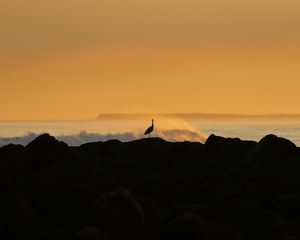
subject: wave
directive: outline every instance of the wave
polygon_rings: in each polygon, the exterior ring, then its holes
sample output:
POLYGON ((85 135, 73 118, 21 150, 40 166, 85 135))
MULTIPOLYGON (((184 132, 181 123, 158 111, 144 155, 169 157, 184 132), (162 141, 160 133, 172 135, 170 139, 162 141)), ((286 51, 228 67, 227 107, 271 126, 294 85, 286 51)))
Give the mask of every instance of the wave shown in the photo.
MULTIPOLYGON (((78 146, 82 144, 90 142, 105 141, 115 139, 125 142, 143 138, 146 136, 141 132, 130 132, 108 133, 91 133, 83 131, 76 134, 66 135, 61 135, 55 136, 55 138, 66 143, 71 146, 78 146)), ((162 130, 156 130, 152 137, 159 137, 171 142, 184 141, 201 142, 205 142, 206 138, 205 136, 201 134, 198 130, 194 129, 164 129, 162 130)), ((14 137, 4 138, 0 138, 0 147, 11 143, 16 144, 26 145, 40 135, 42 133, 27 133, 26 135, 14 137)))

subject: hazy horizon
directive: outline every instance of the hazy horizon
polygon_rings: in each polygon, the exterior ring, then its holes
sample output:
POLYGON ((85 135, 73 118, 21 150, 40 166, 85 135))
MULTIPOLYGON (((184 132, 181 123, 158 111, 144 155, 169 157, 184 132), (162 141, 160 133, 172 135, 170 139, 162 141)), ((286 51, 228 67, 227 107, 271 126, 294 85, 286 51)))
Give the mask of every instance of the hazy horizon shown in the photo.
POLYGON ((109 119, 116 120, 142 118, 148 119, 157 117, 160 118, 167 118, 190 119, 233 119, 231 120, 238 119, 244 120, 251 119, 256 119, 260 120, 267 119, 290 120, 296 120, 300 119, 300 113, 290 114, 286 113, 266 114, 250 114, 228 113, 213 113, 189 112, 191 113, 183 112, 176 112, 174 113, 101 113, 97 115, 93 118, 88 118, 80 119, 82 118, 65 119, 61 119, 57 118, 49 119, 44 118, 38 119, 0 119, 0 122, 18 121, 22 122, 23 121, 45 121, 43 122, 52 121, 83 121, 106 120, 111 120, 109 119))
MULTIPOLYGON (((41 134, 48 133, 54 136, 58 139, 72 145, 80 145, 89 142, 105 141, 113 139, 117 139, 123 141, 129 141, 144 138, 144 132, 151 124, 151 116, 134 117, 130 116, 124 116, 117 118, 106 118, 99 120, 87 120, 81 121, 77 120, 67 121, 68 120, 60 121, 0 121, 0 147, 10 143, 26 145, 41 134)), ((158 137, 170 141, 185 141, 200 142, 204 143, 208 137, 212 134, 224 137, 237 138, 258 141, 268 134, 272 134, 289 139, 300 147, 300 118, 292 119, 249 118, 217 118, 207 117, 199 118, 155 116, 154 124, 155 128, 152 137, 158 137)))

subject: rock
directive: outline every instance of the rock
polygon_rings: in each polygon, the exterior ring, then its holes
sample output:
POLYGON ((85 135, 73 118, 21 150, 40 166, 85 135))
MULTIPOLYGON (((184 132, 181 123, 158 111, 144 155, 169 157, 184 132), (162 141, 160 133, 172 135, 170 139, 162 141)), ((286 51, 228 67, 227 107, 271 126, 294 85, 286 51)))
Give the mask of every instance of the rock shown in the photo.
POLYGON ((147 236, 144 231, 145 227, 146 220, 145 216, 144 211, 140 204, 136 199, 136 198, 128 189, 120 188, 99 196, 96 201, 96 209, 98 209, 98 218, 97 222, 101 229, 102 229, 115 239, 125 238, 126 239, 147 239, 147 236))
POLYGON ((175 239, 194 239, 263 240, 267 239, 278 240, 297 239, 300 235, 299 225, 300 203, 300 153, 298 148, 288 140, 271 135, 266 136, 259 143, 232 138, 227 138, 211 135, 205 144, 186 142, 171 143, 158 138, 147 138, 125 143, 115 140, 104 142, 89 143, 78 147, 70 147, 47 134, 43 134, 24 147, 19 145, 10 145, 0 148, 0 204, 1 232, 3 239, 43 239, 47 240, 58 239, 96 239, 109 240, 130 239, 134 240, 175 239))
POLYGON ((9 144, 0 148, 0 171, 17 170, 15 169, 21 170, 25 168, 26 168, 27 159, 25 149, 22 145, 9 144))
POLYGON ((265 174, 266 171, 270 173, 270 171, 274 173, 274 171, 280 172, 285 165, 288 166, 291 158, 298 154, 299 152, 295 144, 288 140, 283 138, 278 137, 274 135, 268 135, 260 140, 258 144, 252 147, 246 154, 244 158, 244 163, 257 171, 264 171, 260 174, 265 174))
POLYGON ((31 142, 25 147, 28 157, 34 168, 40 168, 47 165, 61 162, 65 162, 69 161, 75 157, 70 155, 72 154, 71 153, 70 149, 66 143, 57 140, 52 136, 48 134, 42 134, 35 139, 31 142))
POLYGON ((77 151, 81 153, 83 156, 87 156, 93 158, 97 158, 102 157, 108 155, 112 155, 118 152, 118 148, 120 147, 121 143, 119 140, 108 140, 110 141, 103 142, 99 142, 87 143, 82 145, 77 148, 77 151))
POLYGON ((37 153, 38 154, 44 154, 51 153, 64 150, 68 148, 68 145, 65 143, 57 140, 52 136, 47 133, 46 133, 39 136, 27 145, 26 148, 28 151, 37 153))
POLYGON ((79 230, 74 240, 107 240, 109 239, 106 233, 105 233, 96 227, 94 226, 86 226, 79 230))
POLYGON ((33 222, 35 214, 33 209, 27 198, 23 194, 15 192, 10 191, 3 194, 0 198, 0 215, 1 237, 4 239, 20 239, 24 238, 27 234, 33 222))
POLYGON ((237 235, 228 228, 219 224, 208 221, 202 218, 195 214, 187 212, 177 218, 169 222, 164 228, 162 232, 162 239, 179 240, 183 239, 190 240, 236 240, 241 239, 237 235))
POLYGON ((274 199, 271 200, 273 209, 275 209, 280 215, 285 217, 286 218, 294 221, 298 223, 299 225, 300 221, 300 195, 286 195, 282 196, 279 196, 274 199))
POLYGON ((198 209, 196 212, 199 216, 224 225, 230 227, 230 229, 234 229, 237 234, 241 236, 242 239, 248 240, 252 239, 263 240, 265 239, 282 240, 284 239, 280 231, 276 227, 273 221, 274 215, 267 210, 262 209, 258 206, 254 205, 253 203, 238 199, 232 199, 229 201, 222 201, 216 202, 198 209))
POLYGON ((257 144, 253 141, 242 141, 241 139, 237 138, 226 138, 218 136, 215 136, 213 133, 212 136, 211 134, 207 140, 206 139, 205 145, 210 151, 217 155, 230 155, 234 156, 239 155, 244 155, 247 150, 257 144))

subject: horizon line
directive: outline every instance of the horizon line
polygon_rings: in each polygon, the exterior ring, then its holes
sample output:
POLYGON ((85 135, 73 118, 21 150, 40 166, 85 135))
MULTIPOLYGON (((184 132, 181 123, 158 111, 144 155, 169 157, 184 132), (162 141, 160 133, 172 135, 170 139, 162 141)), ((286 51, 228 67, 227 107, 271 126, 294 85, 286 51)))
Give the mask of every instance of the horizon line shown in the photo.
POLYGON ((205 118, 209 117, 232 118, 300 118, 300 113, 290 114, 292 113, 281 113, 259 114, 251 114, 229 113, 183 113, 177 112, 179 113, 102 113, 97 116, 96 119, 106 118, 127 117, 131 118, 138 117, 160 116, 167 117, 174 117, 193 118, 205 118))
POLYGON ((258 114, 254 114, 232 113, 192 113, 187 113, 176 112, 172 113, 102 113, 93 118, 60 118, 62 119, 56 118, 44 118, 28 119, 30 118, 24 119, 0 119, 0 122, 15 122, 26 121, 31 122, 38 121, 36 122, 45 121, 90 121, 104 119, 128 118, 141 118, 158 116, 165 117, 174 117, 191 119, 204 118, 228 118, 226 119, 235 118, 250 118, 248 119, 259 118, 266 119, 275 118, 280 119, 284 118, 286 119, 290 118, 291 119, 300 118, 300 113, 280 113, 258 114))

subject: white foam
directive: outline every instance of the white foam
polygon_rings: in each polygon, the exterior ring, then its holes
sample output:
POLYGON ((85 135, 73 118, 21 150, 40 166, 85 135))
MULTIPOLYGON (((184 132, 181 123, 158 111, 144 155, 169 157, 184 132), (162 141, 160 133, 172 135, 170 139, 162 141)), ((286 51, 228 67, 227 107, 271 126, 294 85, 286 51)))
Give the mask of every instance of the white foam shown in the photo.
MULTIPOLYGON (((76 134, 66 135, 61 135, 55 136, 55 138, 66 143, 71 146, 78 146, 85 143, 92 142, 101 141, 105 141, 113 139, 117 139, 124 142, 130 141, 138 139, 145 137, 143 132, 123 132, 107 134, 96 133, 92 133, 83 131, 76 134)), ((150 136, 155 137, 160 137, 168 141, 194 141, 203 142, 205 141, 205 137, 199 133, 200 132, 196 130, 184 129, 158 129, 150 136)), ((17 144, 26 145, 42 133, 29 133, 22 136, 6 138, 0 138, 0 146, 6 145, 10 143, 17 144)))

